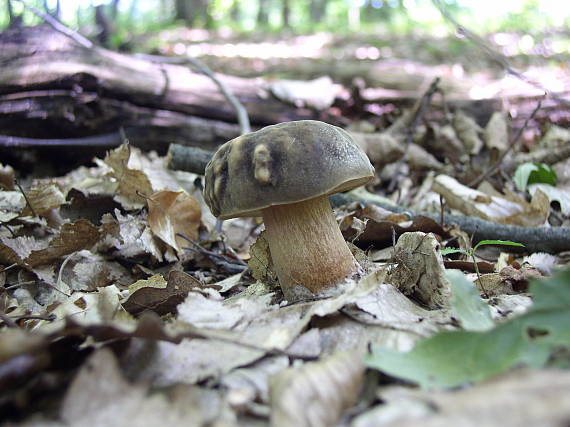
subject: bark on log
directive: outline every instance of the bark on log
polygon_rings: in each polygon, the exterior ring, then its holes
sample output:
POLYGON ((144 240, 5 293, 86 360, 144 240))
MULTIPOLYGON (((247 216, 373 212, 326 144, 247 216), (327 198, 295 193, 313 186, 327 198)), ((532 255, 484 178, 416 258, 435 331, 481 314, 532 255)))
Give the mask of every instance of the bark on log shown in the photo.
MULTIPOLYGON (((157 63, 100 48, 86 49, 46 25, 8 30, 0 34, 0 126, 2 135, 41 139, 79 138, 117 132, 121 127, 132 144, 165 152, 169 142, 212 149, 220 143, 239 135, 235 112, 210 78, 185 66, 157 63)), ((248 111, 253 125, 260 126, 289 120, 316 119, 334 122, 333 117, 312 110, 296 108, 270 96, 265 89, 266 84, 263 79, 247 79, 228 76, 218 76, 224 85, 236 95, 248 111)))

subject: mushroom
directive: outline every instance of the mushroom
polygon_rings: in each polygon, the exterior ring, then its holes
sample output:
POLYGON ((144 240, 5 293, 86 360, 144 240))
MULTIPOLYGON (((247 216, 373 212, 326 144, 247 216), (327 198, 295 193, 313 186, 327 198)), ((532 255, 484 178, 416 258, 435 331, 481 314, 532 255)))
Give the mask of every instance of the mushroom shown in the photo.
POLYGON ((205 199, 213 214, 220 219, 250 216, 262 216, 265 224, 265 234, 279 282, 287 299, 294 300, 310 292, 317 295, 325 293, 358 271, 359 266, 342 236, 328 198, 331 194, 348 190, 364 184, 374 177, 374 169, 367 157, 347 132, 338 127, 317 121, 306 120, 289 122, 268 126, 258 131, 242 135, 222 145, 207 165, 205 175, 205 199))

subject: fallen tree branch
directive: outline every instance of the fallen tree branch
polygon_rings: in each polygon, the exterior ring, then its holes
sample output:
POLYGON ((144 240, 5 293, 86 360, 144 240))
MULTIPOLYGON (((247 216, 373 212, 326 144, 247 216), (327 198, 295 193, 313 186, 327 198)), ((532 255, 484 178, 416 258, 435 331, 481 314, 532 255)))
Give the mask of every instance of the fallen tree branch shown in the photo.
MULTIPOLYGON (((455 225, 468 234, 473 236, 474 243, 484 240, 508 240, 523 243, 527 252, 538 252, 557 253, 570 250, 570 227, 530 227, 507 225, 481 219, 477 217, 469 216, 446 215, 444 219, 444 225, 455 225)), ((335 207, 354 202, 358 202, 364 205, 376 205, 395 213, 406 213, 412 217, 421 216, 429 217, 435 221, 440 221, 440 214, 435 214, 413 211, 397 206, 356 198, 348 194, 339 193, 330 197, 331 204, 335 207)))
POLYGON ((213 152, 196 147, 184 146, 177 144, 171 144, 169 148, 168 155, 169 160, 168 165, 169 168, 175 170, 181 170, 202 175, 203 175, 207 164, 213 156, 213 152))
POLYGON ((219 90, 236 112, 238 123, 240 127, 241 134, 252 132, 249 117, 246 109, 232 92, 227 87, 224 83, 220 81, 212 70, 202 62, 196 58, 169 58, 152 55, 137 54, 136 56, 154 62, 181 65, 192 65, 196 68, 203 74, 207 76, 215 83, 219 90))
POLYGON ((101 135, 88 137, 76 138, 54 139, 43 139, 19 137, 14 136, 0 135, 0 147, 27 147, 25 148, 36 147, 56 146, 63 147, 112 147, 120 145, 122 141, 121 136, 119 132, 114 132, 101 135))
MULTIPOLYGON (((134 56, 156 63, 165 63, 181 65, 193 65, 198 71, 211 79, 228 102, 234 108, 242 134, 251 132, 251 127, 249 117, 247 111, 237 98, 215 74, 209 67, 196 58, 169 58, 152 55, 139 54, 134 56)), ((28 4, 23 0, 17 0, 26 8, 42 19, 57 31, 68 37, 78 44, 89 50, 94 50, 98 48, 96 45, 79 33, 71 29, 53 17, 28 4)))
MULTIPOLYGON (((506 225, 471 216, 446 215, 444 219, 444 225, 457 225, 466 233, 473 236, 474 242, 491 239, 498 240, 509 240, 523 243, 528 252, 539 252, 556 253, 570 250, 570 227, 529 227, 506 225)), ((330 197, 331 204, 336 207, 354 202, 358 202, 364 205, 376 205, 395 213, 408 213, 411 217, 422 216, 431 218, 437 222, 441 220, 440 214, 435 214, 413 211, 402 207, 380 202, 356 198, 348 194, 340 193, 330 197)), ((205 166, 214 153, 204 150, 194 149, 190 147, 180 147, 181 151, 189 159, 196 156, 196 160, 182 160, 178 159, 173 163, 172 159, 168 167, 191 165, 193 173, 203 174, 205 166)), ((182 156, 177 154, 170 158, 182 156)), ((180 170, 188 170, 181 166, 180 170)))

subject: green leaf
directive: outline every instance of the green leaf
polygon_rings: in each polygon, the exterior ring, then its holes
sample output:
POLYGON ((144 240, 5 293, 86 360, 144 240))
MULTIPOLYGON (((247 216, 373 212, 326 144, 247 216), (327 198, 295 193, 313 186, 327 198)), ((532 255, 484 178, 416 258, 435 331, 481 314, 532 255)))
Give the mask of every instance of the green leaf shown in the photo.
POLYGON ((552 185, 556 185, 557 179, 556 173, 549 165, 542 163, 525 163, 518 166, 515 172, 513 179, 516 186, 520 191, 525 191, 529 184, 539 183, 543 183, 552 185))
POLYGON ((524 245, 520 243, 510 241, 498 240, 483 240, 479 242, 478 242, 473 249, 473 251, 476 251, 480 246, 487 245, 502 245, 509 246, 524 247, 524 245))
POLYGON ((482 300, 476 286, 466 278, 464 274, 458 270, 446 270, 446 279, 450 282, 452 291, 451 308, 454 315, 460 322, 462 327, 466 330, 475 331, 482 331, 491 329, 494 325, 488 305, 482 300))
POLYGON ((441 250, 441 254, 443 255, 447 255, 457 253, 462 253, 467 254, 466 251, 460 249, 454 248, 445 248, 441 250))
POLYGON ((530 290, 534 295, 534 303, 527 313, 485 332, 462 331, 454 332, 442 332, 420 342, 410 352, 402 353, 384 348, 373 347, 373 353, 367 359, 368 365, 394 376, 417 383, 424 387, 453 387, 482 380, 521 364, 536 368, 545 365, 554 351, 570 347, 570 269, 547 280, 530 284, 530 290))
POLYGON ((539 164, 534 164, 538 166, 538 170, 532 171, 528 179, 527 184, 543 183, 555 186, 557 182, 557 175, 553 168, 546 164, 543 163, 539 164))
POLYGON ((533 163, 524 163, 519 165, 516 170, 514 174, 513 179, 515 185, 519 191, 525 191, 527 187, 530 175, 534 171, 538 169, 538 166, 533 163))

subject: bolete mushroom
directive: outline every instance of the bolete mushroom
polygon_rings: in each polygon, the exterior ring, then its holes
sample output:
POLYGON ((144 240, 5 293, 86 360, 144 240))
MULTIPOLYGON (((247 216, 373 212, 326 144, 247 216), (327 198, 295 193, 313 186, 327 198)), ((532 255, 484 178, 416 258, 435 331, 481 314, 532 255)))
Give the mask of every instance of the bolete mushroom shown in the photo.
POLYGON ((348 133, 341 128, 318 121, 305 120, 282 123, 240 136, 222 145, 207 165, 205 176, 205 199, 213 214, 220 219, 250 216, 262 216, 265 224, 266 237, 277 276, 286 297, 291 300, 307 291, 297 286, 302 286, 314 294, 322 294, 356 272, 359 266, 342 236, 327 196, 331 194, 348 190, 364 184, 374 176, 374 169, 364 152, 359 148, 348 133))

